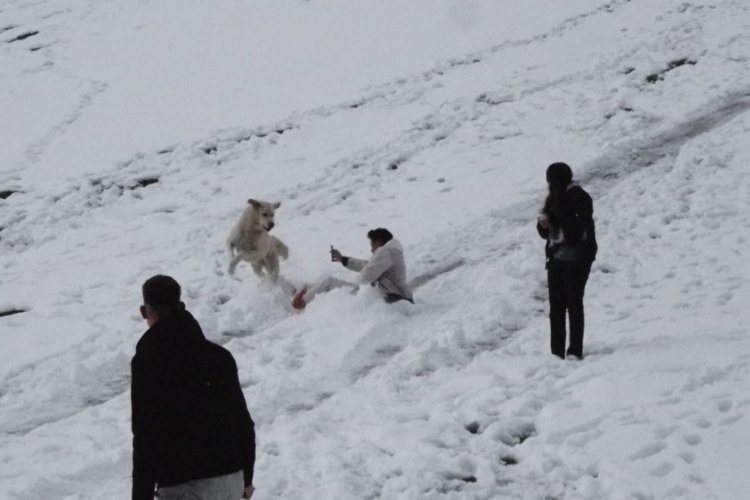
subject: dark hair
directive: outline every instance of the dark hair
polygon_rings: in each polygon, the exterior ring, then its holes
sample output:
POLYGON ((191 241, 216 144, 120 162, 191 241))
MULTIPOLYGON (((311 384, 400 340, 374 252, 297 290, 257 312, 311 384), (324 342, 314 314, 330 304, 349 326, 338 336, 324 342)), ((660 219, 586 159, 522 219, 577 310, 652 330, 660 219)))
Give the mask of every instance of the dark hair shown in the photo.
POLYGON ((548 183, 554 187, 563 187, 568 185, 571 181, 573 176, 571 168, 566 163, 560 162, 550 164, 546 171, 546 178, 548 183))
POLYGON ((181 288, 177 281, 170 276, 162 275, 155 275, 144 282, 142 286, 142 291, 144 303, 157 311, 164 312, 181 308, 182 304, 180 300, 181 288))
POLYGON ((557 162, 549 165, 546 171, 546 178, 549 185, 549 192, 542 210, 550 219, 550 223, 554 226, 558 224, 560 216, 562 198, 573 176, 571 168, 565 163, 561 162, 557 162))
POLYGON ((367 236, 370 240, 375 241, 381 244, 384 244, 393 239, 393 235, 387 229, 383 228, 376 228, 368 231, 367 236))

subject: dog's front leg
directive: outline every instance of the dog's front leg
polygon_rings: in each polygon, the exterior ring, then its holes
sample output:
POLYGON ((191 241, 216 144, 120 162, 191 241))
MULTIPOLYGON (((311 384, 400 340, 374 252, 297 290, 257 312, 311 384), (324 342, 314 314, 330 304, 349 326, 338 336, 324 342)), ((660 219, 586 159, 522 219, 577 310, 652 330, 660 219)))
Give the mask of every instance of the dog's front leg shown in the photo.
POLYGON ((266 268, 269 276, 272 282, 275 283, 278 281, 279 275, 279 257, 275 254, 271 254, 267 256, 266 268))
POLYGON ((235 255, 231 258, 228 270, 228 272, 230 275, 234 273, 236 267, 240 260, 242 260, 244 256, 241 252, 236 255, 235 255))

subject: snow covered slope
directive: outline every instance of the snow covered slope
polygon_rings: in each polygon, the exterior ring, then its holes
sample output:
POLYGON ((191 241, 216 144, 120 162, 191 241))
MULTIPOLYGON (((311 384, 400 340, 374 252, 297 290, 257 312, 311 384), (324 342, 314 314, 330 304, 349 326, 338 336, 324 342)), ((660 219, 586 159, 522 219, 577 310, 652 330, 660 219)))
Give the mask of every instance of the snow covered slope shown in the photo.
POLYGON ((631 0, 509 1, 489 0, 349 0, 169 1, 5 1, 0 8, 0 136, 6 152, 0 175, 0 498, 126 499, 130 488, 129 361, 144 325, 137 312, 140 284, 153 273, 170 273, 183 284, 186 302, 209 336, 234 352, 258 435, 257 498, 410 499, 742 499, 749 489, 750 273, 746 264, 750 225, 750 7, 745 0, 671 1, 631 0), (404 243, 410 275, 431 277, 415 293, 417 304, 386 306, 369 290, 322 294, 301 314, 292 314, 280 291, 259 281, 244 264, 228 277, 225 238, 250 196, 282 202, 274 231, 292 250, 281 271, 295 285, 347 272, 327 259, 331 243, 351 255, 367 256, 366 230, 385 225, 404 243), (600 252, 587 287, 587 324, 584 362, 561 361, 549 355, 543 245, 533 226, 545 193, 544 168, 557 160, 567 161, 594 198, 600 252))

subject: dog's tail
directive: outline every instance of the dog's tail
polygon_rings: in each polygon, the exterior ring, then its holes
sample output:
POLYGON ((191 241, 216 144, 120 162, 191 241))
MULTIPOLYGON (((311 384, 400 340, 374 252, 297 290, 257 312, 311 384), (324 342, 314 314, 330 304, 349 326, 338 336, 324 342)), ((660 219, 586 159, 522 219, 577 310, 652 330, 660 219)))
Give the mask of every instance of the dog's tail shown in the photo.
POLYGON ((272 235, 274 245, 276 249, 277 254, 283 259, 287 259, 289 255, 289 250, 287 246, 280 240, 272 235))

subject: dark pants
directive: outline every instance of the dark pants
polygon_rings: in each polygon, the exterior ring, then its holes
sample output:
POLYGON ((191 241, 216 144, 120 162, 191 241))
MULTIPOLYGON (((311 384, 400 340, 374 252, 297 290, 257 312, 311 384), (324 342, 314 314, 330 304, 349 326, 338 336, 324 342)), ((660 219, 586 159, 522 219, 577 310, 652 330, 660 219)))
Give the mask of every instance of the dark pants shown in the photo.
POLYGON ((570 330, 570 343, 567 354, 583 359, 584 312, 583 301, 585 286, 588 279, 591 267, 591 262, 565 261, 550 259, 547 266, 550 309, 551 348, 552 354, 565 358, 566 334, 566 310, 568 314, 570 330))
POLYGON ((404 300, 414 304, 414 300, 406 298, 398 294, 393 293, 389 293, 384 296, 384 298, 385 302, 389 304, 398 302, 404 300))

